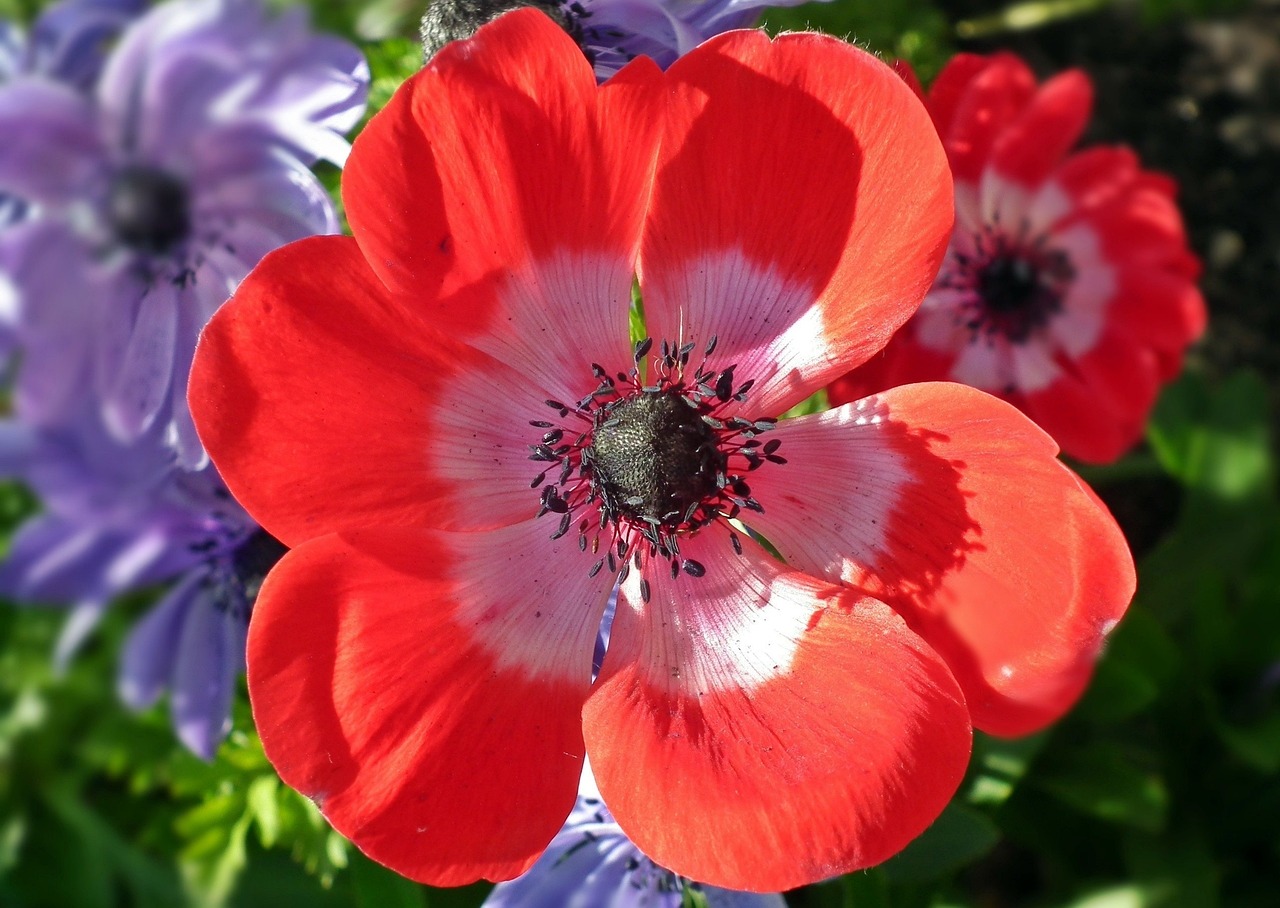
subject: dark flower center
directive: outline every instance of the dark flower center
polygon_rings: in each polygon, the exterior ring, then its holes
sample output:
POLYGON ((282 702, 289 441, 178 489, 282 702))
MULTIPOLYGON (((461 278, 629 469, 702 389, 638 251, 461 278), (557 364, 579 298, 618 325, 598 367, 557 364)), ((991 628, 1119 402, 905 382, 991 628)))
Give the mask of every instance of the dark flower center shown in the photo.
POLYGON ((604 498, 612 502, 616 511, 629 519, 663 523, 677 521, 691 505, 699 503, 715 489, 715 473, 724 471, 725 457, 719 449, 714 431, 687 401, 692 400, 668 390, 642 393, 619 401, 610 409, 608 418, 596 428, 586 453, 594 465, 604 498))
POLYGON ((108 199, 108 217, 112 230, 121 243, 137 251, 150 254, 163 254, 187 238, 191 231, 191 222, 188 192, 183 183, 173 176, 160 170, 147 167, 130 167, 118 173, 110 184, 108 199))
POLYGON ((234 551, 232 557, 233 571, 248 590, 251 586, 255 591, 270 570, 288 551, 286 546, 264 530, 258 529, 248 536, 234 551))
POLYGON ((974 340, 1000 335, 1015 343, 1023 343, 1038 332, 1061 308, 1075 271, 1066 253, 1048 246, 1044 238, 1028 239, 1025 228, 1015 236, 990 227, 975 237, 974 250, 971 254, 953 254, 938 281, 938 286, 964 291, 969 295, 958 311, 958 317, 971 332, 974 340))
POLYGON ((977 275, 977 291, 993 313, 1003 314, 1014 313, 1035 305, 1038 293, 1043 289, 1033 264, 1021 257, 1014 256, 996 258, 987 264, 977 275))
MULTIPOLYGON (((450 42, 472 37, 481 27, 506 12, 527 7, 538 8, 548 15, 581 45, 581 31, 575 15, 571 15, 567 5, 557 0, 431 0, 420 22, 419 33, 425 60, 429 61, 437 52, 450 42)), ((577 3, 573 3, 574 12, 589 15, 577 3)))
MULTIPOLYGON (((647 339, 636 345, 635 364, 628 372, 609 373, 596 363, 591 366, 599 386, 576 404, 546 401, 562 419, 573 417, 577 426, 563 426, 548 420, 534 420, 531 425, 546 430, 538 444, 530 445, 530 460, 549 464, 530 484, 541 491, 538 517, 551 512, 562 516, 552 539, 566 535, 576 523, 580 549, 600 556, 590 570, 593 576, 607 565, 624 579, 633 562, 638 569, 647 557, 669 559, 673 578, 681 570, 700 577, 705 569, 694 560, 680 558, 679 539, 717 521, 735 519, 742 510, 764 511, 747 484, 745 476, 765 463, 787 463, 777 452, 780 439, 762 443, 757 437, 777 424, 772 418, 750 420, 738 414, 754 381, 736 382, 734 365, 719 371, 708 369, 705 361, 688 375, 692 343, 678 348, 664 341, 650 364, 655 375, 647 382, 641 380, 638 367, 654 345, 647 339)), ((730 528, 730 544, 741 553, 739 536, 730 528)), ((714 337, 706 346, 705 355, 711 357, 716 345, 714 337)))

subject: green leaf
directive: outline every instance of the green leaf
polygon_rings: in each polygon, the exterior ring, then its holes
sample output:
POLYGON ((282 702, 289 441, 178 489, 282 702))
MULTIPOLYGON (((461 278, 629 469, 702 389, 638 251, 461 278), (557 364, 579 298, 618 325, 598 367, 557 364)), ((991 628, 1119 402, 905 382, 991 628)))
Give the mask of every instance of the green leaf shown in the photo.
POLYGON ((246 799, 248 807, 258 828, 259 840, 264 847, 269 848, 273 846, 279 837, 281 825, 278 796, 280 786, 276 777, 272 775, 263 775, 250 783, 246 793, 246 799))
POLYGON ((1075 708, 1073 716, 1101 724, 1109 724, 1123 721, 1141 712, 1157 700, 1160 692, 1160 686, 1138 666, 1109 656, 1099 663, 1096 673, 1085 695, 1075 708))
POLYGON ((1169 834, 1156 836, 1138 832, 1129 833, 1124 840, 1124 857, 1133 877, 1144 886, 1144 905, 1150 908, 1215 908, 1219 903, 1220 874, 1212 853, 1198 831, 1184 827, 1169 834))
POLYGON ((916 884, 929 883, 942 878, 982 857, 990 851, 1000 839, 1000 833, 996 825, 986 815, 956 802, 947 807, 928 829, 896 856, 880 866, 890 882, 896 884, 916 884))
POLYGON ((1048 740, 1044 733, 1013 740, 995 738, 975 732, 972 758, 965 798, 970 804, 995 805, 1003 803, 1012 793, 1027 771, 1031 761, 1048 740))
POLYGON ((784 412, 780 418, 785 419, 823 412, 830 408, 830 404, 827 392, 824 388, 819 390, 798 404, 784 412))
POLYGON ((188 894, 194 904, 203 908, 218 908, 226 903, 246 865, 246 838, 252 818, 247 812, 228 827, 209 830, 180 853, 180 866, 188 894))
POLYGON ((1269 402, 1266 384, 1255 373, 1243 371, 1235 373, 1217 387, 1210 387, 1202 377, 1190 371, 1163 392, 1148 427, 1148 441, 1167 470, 1188 486, 1227 501, 1240 501, 1271 491, 1272 465, 1269 438, 1269 402))
POLYGON ((428 904, 425 888, 370 860, 357 852, 350 863, 351 882, 355 895, 355 901, 358 908, 425 908, 428 904))
POLYGON ((1109 822, 1135 827, 1150 832, 1159 832, 1165 824, 1169 798, 1163 781, 1155 772, 1140 766, 1117 743, 1101 742, 1058 748, 1037 769, 1033 784, 1075 809, 1109 822))
POLYGON ((175 823, 175 829, 183 838, 196 839, 210 831, 218 832, 235 822, 245 814, 245 799, 239 792, 228 791, 221 794, 211 794, 206 801, 185 812, 175 823))
POLYGON ((1250 725, 1231 724, 1221 721, 1215 723, 1219 737, 1236 757, 1263 773, 1272 774, 1280 771, 1280 711, 1272 711, 1250 725))
POLYGON ((1083 897, 1069 902, 1064 908, 1147 908, 1146 894, 1142 887, 1134 885, 1122 885, 1108 888, 1092 890, 1083 897))
MULTIPOLYGON (((137 908, 168 908, 178 902, 180 895, 178 881, 170 869, 139 850, 124 838, 106 821, 80 799, 66 791, 52 789, 45 792, 46 801, 54 812, 87 843, 97 856, 96 861, 107 875, 129 893, 129 903, 137 908)), ((105 891, 110 892, 114 887, 108 886, 105 891)))
POLYGON ((369 45, 365 49, 371 72, 371 81, 367 114, 364 122, 383 108, 403 82, 422 67, 422 48, 418 42, 398 37, 369 45))
POLYGON ((709 903, 706 894, 701 890, 686 886, 682 891, 681 908, 708 908, 709 903))

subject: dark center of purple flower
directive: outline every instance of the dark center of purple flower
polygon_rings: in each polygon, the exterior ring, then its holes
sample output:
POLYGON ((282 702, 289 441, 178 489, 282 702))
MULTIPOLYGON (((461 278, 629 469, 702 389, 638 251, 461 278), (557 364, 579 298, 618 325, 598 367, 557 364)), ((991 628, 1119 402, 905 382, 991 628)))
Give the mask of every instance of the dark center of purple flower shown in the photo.
POLYGON ((233 570, 246 588, 253 587, 255 591, 270 570, 288 551, 286 546, 264 530, 258 529, 249 535, 234 551, 232 557, 233 570))
POLYGON ((192 548, 210 551, 210 573, 206 580, 216 605, 224 610, 247 620, 265 577, 288 550, 284 545, 260 527, 242 539, 228 551, 224 543, 213 537, 192 548))
POLYGON ((131 167, 118 172, 110 184, 107 204, 110 226, 120 242, 133 250, 149 254, 163 254, 187 238, 191 231, 189 197, 185 185, 174 176, 158 169, 146 167, 131 167))
MULTIPOLYGON (((530 460, 549 464, 530 484, 541 491, 538 516, 555 512, 561 519, 552 538, 561 538, 577 525, 580 550, 602 555, 590 569, 593 576, 607 565, 624 578, 632 563, 639 569, 646 557, 669 559, 671 572, 701 576, 705 569, 696 561, 680 558, 679 539, 717 521, 734 519, 744 510, 764 511, 747 484, 745 476, 766 462, 782 464, 777 438, 763 444, 757 437, 775 426, 776 419, 748 419, 738 414, 754 381, 736 382, 734 365, 716 372, 703 363, 687 375, 693 343, 678 347, 664 341, 650 364, 655 375, 647 382, 641 380, 638 367, 653 347, 651 339, 637 344, 632 369, 612 374, 594 363, 592 369, 600 384, 578 403, 546 402, 563 419, 572 417, 578 424, 571 428, 546 420, 534 420, 531 425, 546 430, 539 443, 530 446, 530 460)), ((741 553, 741 544, 733 529, 728 530, 732 546, 741 553)), ((716 345, 713 337, 704 354, 711 357, 716 345)))
POLYGON ((963 291, 968 295, 957 314, 975 339, 1000 335, 1015 343, 1022 343, 1039 331, 1060 309, 1075 272, 1066 253, 1049 247, 1043 236, 1031 241, 1024 230, 1014 236, 993 228, 987 228, 974 238, 974 251, 970 254, 953 254, 938 282, 939 286, 963 291))

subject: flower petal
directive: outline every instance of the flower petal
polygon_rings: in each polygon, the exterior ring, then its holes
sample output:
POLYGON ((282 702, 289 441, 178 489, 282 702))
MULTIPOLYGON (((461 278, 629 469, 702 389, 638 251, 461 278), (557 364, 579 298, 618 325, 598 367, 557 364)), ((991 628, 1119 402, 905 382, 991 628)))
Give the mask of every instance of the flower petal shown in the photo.
POLYGON ((788 34, 772 41, 761 32, 741 31, 714 38, 676 62, 668 72, 671 96, 653 201, 642 247, 641 280, 650 334, 656 339, 694 341, 700 347, 716 335, 724 364, 737 363, 741 377, 756 380, 753 403, 763 413, 778 413, 875 353, 919 305, 941 262, 953 216, 947 164, 926 111, 909 87, 888 67, 868 54, 830 37, 812 34, 788 34))
POLYGON ((957 53, 934 79, 928 93, 927 102, 932 118, 939 133, 944 138, 950 134, 958 106, 962 103, 969 83, 990 65, 988 58, 982 55, 969 53, 957 53))
POLYGON ((1028 733, 1058 718, 1083 691, 1106 635, 1124 613, 1136 583, 1131 558, 1118 526, 1088 488, 1056 459, 1053 441, 1011 406, 961 384, 933 383, 901 387, 817 416, 782 422, 774 432, 787 465, 766 464, 752 476, 751 489, 765 511, 750 520, 793 567, 847 583, 889 603, 947 660, 965 692, 975 727, 1002 736, 1028 733))
POLYGON ((168 395, 172 381, 186 377, 174 375, 174 361, 177 348, 178 309, 180 302, 180 288, 167 282, 158 282, 143 293, 137 305, 137 311, 118 371, 110 377, 103 403, 104 420, 114 436, 124 442, 134 441, 151 426, 168 395))
POLYGON ((1131 268, 1121 267, 1118 272, 1118 286, 1111 310, 1116 328, 1138 342, 1172 353, 1180 353, 1189 342, 1199 337, 1205 331, 1207 315, 1203 296, 1195 284, 1178 274, 1161 269, 1137 267, 1131 268))
POLYGON ((244 664, 246 616, 231 604, 217 601, 214 590, 204 590, 195 595, 186 611, 177 647, 172 682, 171 713, 179 739, 198 756, 210 761, 231 726, 230 712, 237 676, 244 664))
POLYGON ((945 663, 884 604, 784 567, 749 539, 739 557, 718 533, 706 532, 680 541, 683 554, 703 564, 705 576, 672 578, 664 569, 648 575, 649 596, 639 589, 639 571, 627 577, 603 671, 584 709, 585 736, 599 790, 624 831, 651 859, 686 877, 729 888, 775 892, 874 864, 901 849, 941 812, 963 775, 970 747, 970 727, 962 695, 945 663), (697 823, 672 823, 677 816, 696 817, 697 823))
MULTIPOLYGON (((192 371, 190 404, 200 435, 232 492, 270 533, 288 545, 344 527, 386 525, 485 528, 528 519, 538 510, 538 496, 529 486, 539 467, 529 459, 529 447, 542 437, 528 422, 550 416, 544 393, 506 367, 437 333, 423 319, 391 302, 350 237, 317 237, 295 243, 269 255, 205 329, 192 371)), ((584 368, 573 400, 592 390, 596 382, 584 368)))
MULTIPOLYGON (((1022 61, 1011 53, 998 53, 987 58, 985 67, 975 67, 969 59, 960 64, 959 75, 969 77, 956 99, 944 131, 940 123, 940 132, 956 183, 976 185, 987 163, 995 138, 1022 113, 1037 89, 1034 75, 1022 61)), ((938 84, 946 86, 947 93, 954 90, 945 70, 938 78, 938 84)))
POLYGON ((10 192, 28 201, 54 205, 70 204, 92 194, 106 173, 105 151, 96 130, 97 114, 87 100, 69 88, 47 80, 23 79, 6 84, 0 95, 0 134, 5 138, 0 144, 0 191, 10 192))
POLYGON ((1053 77, 1040 86, 1027 106, 1010 126, 996 137, 988 167, 1004 179, 1029 189, 1040 186, 1076 142, 1086 125, 1091 112, 1093 98, 1092 83, 1081 70, 1069 70, 1053 77))
POLYGON ((38 218, 4 230, 0 250, 0 281, 12 278, 12 306, 4 319, 11 324, 23 354, 23 365, 15 377, 14 405, 24 422, 45 425, 65 419, 85 397, 91 335, 84 329, 106 288, 99 283, 100 270, 78 264, 92 260, 92 250, 64 224, 52 219, 38 218))
POLYGON ((664 96, 655 83, 662 77, 651 61, 639 60, 598 90, 590 65, 572 40, 541 11, 522 8, 480 29, 474 38, 449 45, 401 89, 358 138, 344 176, 343 195, 352 228, 375 272, 395 294, 447 332, 515 366, 555 396, 564 393, 563 382, 592 360, 617 368, 628 359, 628 308, 642 220, 648 201, 664 96))
POLYGON ((197 570, 182 578, 132 629, 122 651, 117 687, 121 700, 132 709, 145 709, 154 703, 171 683, 178 647, 187 615, 193 600, 207 578, 205 572, 197 570))
POLYGON ((580 711, 590 681, 592 645, 612 579, 604 572, 591 579, 573 536, 550 542, 545 520, 487 532, 457 534, 382 530, 321 537, 293 549, 270 573, 257 600, 249 637, 249 682, 255 717, 267 753, 285 781, 317 801, 330 821, 370 856, 409 877, 440 886, 511 878, 528 868, 551 840, 572 807, 583 758, 580 711))

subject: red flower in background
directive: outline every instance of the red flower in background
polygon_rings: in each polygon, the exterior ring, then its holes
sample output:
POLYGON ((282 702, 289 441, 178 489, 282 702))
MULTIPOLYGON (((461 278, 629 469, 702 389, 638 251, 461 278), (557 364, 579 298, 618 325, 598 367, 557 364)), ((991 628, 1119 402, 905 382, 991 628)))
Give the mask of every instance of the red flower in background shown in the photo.
POLYGON ((1184 351, 1205 329, 1205 305, 1195 282, 1201 269, 1187 245, 1171 179, 1142 169, 1132 150, 1110 145, 1069 153, 1089 119, 1093 89, 1082 71, 1067 71, 1038 86, 1028 66, 1008 52, 991 56, 959 55, 941 72, 925 100, 951 162, 956 194, 956 225, 940 275, 917 313, 878 356, 829 388, 833 403, 840 403, 905 382, 948 379, 985 390, 1015 404, 1051 434, 1067 454, 1088 462, 1114 461, 1139 440, 1160 386, 1179 372, 1184 351))
POLYGON ((1103 640, 1133 593, 1133 566, 1118 528, 1086 486, 1056 460, 1053 442, 1012 407, 964 386, 935 383, 896 389, 819 415, 777 422, 778 415, 873 354, 925 295, 944 251, 953 213, 946 160, 925 112, 909 89, 875 58, 828 37, 735 32, 709 41, 663 72, 641 58, 600 88, 575 44, 542 13, 524 9, 441 51, 364 130, 344 174, 344 200, 356 237, 315 237, 268 255, 204 332, 190 394, 202 438, 236 496, 291 551, 264 582, 249 631, 249 687, 263 746, 285 781, 317 800, 329 820, 376 860, 435 885, 514 877, 533 863, 572 808, 585 752, 616 821, 649 857, 683 876, 725 887, 777 891, 885 860, 940 813, 964 774, 973 725, 1001 734, 1026 733, 1061 715, 1083 688, 1103 640), (592 646, 614 581, 622 584, 610 644, 599 678, 591 681, 592 646), (651 342, 628 342, 629 299, 638 274, 651 342), (785 560, 770 555, 742 526, 768 539, 785 560))

